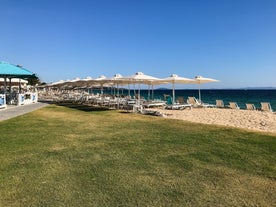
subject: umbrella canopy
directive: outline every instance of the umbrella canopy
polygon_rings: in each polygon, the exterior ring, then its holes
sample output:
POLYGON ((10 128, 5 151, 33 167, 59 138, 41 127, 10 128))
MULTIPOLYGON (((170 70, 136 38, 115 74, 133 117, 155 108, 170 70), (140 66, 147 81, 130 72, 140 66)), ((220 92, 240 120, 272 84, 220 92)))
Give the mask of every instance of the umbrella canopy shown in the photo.
POLYGON ((152 94, 151 98, 153 101, 154 97, 154 87, 155 85, 159 85, 169 83, 167 82, 162 79, 155 79, 153 80, 145 80, 143 83, 148 85, 148 100, 150 100, 150 85, 151 87, 152 94))
POLYGON ((137 72, 133 75, 122 78, 125 81, 129 83, 135 83, 133 84, 137 83, 139 84, 138 93, 138 103, 140 103, 140 84, 146 84, 148 85, 155 81, 161 81, 161 79, 151 76, 143 74, 145 73, 139 72, 137 72))
POLYGON ((82 81, 89 81, 93 80, 92 77, 88 76, 87 77, 81 80, 82 81))
POLYGON ((60 80, 51 84, 48 85, 53 86, 58 86, 63 84, 68 81, 60 80))
POLYGON ((22 67, 17 65, 18 66, 5 62, 0 62, 0 77, 7 78, 27 78, 36 77, 35 74, 26 69, 22 67))
POLYGON ((88 76, 86 78, 82 79, 77 82, 80 86, 86 86, 86 87, 93 81, 92 77, 88 76))
POLYGON ((100 76, 92 81, 94 82, 92 83, 97 83, 95 84, 99 83, 101 88, 101 94, 103 94, 103 85, 109 81, 107 80, 106 76, 102 75, 100 76))
POLYGON ((66 81, 66 83, 65 83, 67 87, 73 87, 73 88, 77 86, 78 86, 79 81, 81 81, 81 79, 77 77, 78 78, 71 79, 73 80, 66 81))
POLYGON ((196 82, 192 79, 181 77, 176 74, 172 74, 172 75, 168 77, 163 79, 163 81, 167 82, 172 83, 172 87, 173 97, 172 102, 174 105, 175 101, 175 84, 191 84, 196 82))
POLYGON ((106 76, 102 75, 97 78, 93 80, 93 83, 102 85, 108 82, 109 81, 106 76))
POLYGON ((104 79, 105 81, 110 83, 117 84, 121 84, 125 83, 122 75, 120 74, 116 74, 112 77, 104 79))
POLYGON ((102 81, 106 79, 106 76, 102 75, 97 78, 93 80, 97 81, 102 81))
POLYGON ((118 86, 121 85, 126 85, 127 83, 123 80, 123 76, 120 74, 115 74, 114 76, 110 78, 106 78, 107 83, 109 83, 117 86, 117 95, 119 95, 119 90, 118 86))
POLYGON ((111 78, 107 78, 110 80, 119 80, 124 77, 120 74, 116 74, 111 78))
POLYGON ((137 72, 133 75, 122 78, 123 80, 130 81, 132 83, 146 83, 148 81, 161 80, 157 78, 152 76, 146 75, 144 73, 140 72, 137 72))
POLYGON ((204 83, 215 82, 219 82, 219 80, 214 79, 210 78, 206 78, 201 76, 196 76, 194 79, 195 83, 199 84, 198 85, 199 91, 199 101, 201 101, 201 95, 200 88, 200 84, 204 83))

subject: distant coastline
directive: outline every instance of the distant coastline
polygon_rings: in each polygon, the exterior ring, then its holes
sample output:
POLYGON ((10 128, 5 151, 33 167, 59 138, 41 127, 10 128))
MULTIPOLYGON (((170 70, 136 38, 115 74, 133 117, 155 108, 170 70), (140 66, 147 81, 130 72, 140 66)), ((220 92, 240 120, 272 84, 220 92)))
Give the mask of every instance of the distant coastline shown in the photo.
MULTIPOLYGON (((200 90, 276 90, 276 87, 246 87, 242 88, 204 88, 200 90)), ((171 90, 171 88, 156 88, 158 89, 154 89, 157 90, 171 90)), ((177 90, 198 90, 196 89, 174 89, 177 90)), ((144 89, 142 90, 146 90, 148 89, 144 89)))

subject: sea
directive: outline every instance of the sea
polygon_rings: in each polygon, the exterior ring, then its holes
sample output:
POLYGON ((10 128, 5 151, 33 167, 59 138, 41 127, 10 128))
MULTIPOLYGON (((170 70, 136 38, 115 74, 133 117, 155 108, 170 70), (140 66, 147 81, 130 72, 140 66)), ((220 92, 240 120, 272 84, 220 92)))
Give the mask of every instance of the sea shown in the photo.
MULTIPOLYGON (((236 102, 241 109, 246 109, 246 103, 254 104, 256 108, 261 108, 261 102, 269 102, 274 112, 276 110, 276 89, 218 89, 201 89, 201 99, 203 103, 216 104, 216 100, 223 100, 225 105, 229 105, 229 102, 236 102)), ((199 94, 198 89, 175 89, 175 98, 177 101, 177 97, 180 96, 184 97, 185 100, 190 96, 198 98, 199 94)), ((155 89, 153 92, 153 99, 164 100, 164 94, 172 96, 172 89, 155 89)), ((150 96, 148 89, 140 89, 140 96, 147 100, 152 98, 152 91, 150 91, 150 96)), ((132 96, 138 93, 138 90, 130 90, 130 95, 132 96)), ((121 88, 120 94, 129 94, 127 89, 122 90, 121 88)))

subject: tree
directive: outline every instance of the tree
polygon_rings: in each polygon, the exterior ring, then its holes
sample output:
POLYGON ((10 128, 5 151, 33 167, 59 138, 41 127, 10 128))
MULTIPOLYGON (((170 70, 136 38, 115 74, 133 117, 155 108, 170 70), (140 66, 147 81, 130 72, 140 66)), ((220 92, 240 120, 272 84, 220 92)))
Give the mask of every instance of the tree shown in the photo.
POLYGON ((39 84, 41 83, 39 78, 36 76, 35 77, 27 78, 28 84, 32 86, 36 86, 34 85, 39 84))

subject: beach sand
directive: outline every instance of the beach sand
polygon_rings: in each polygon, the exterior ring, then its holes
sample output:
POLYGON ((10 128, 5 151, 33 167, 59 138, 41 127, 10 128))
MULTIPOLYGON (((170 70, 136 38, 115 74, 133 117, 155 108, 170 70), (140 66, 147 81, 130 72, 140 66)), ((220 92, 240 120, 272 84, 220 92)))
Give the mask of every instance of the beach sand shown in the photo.
POLYGON ((266 132, 276 133, 276 115, 275 113, 259 111, 239 110, 230 109, 208 108, 192 108, 194 109, 175 110, 171 110, 155 109, 162 113, 164 118, 177 119, 199 123, 208 124, 212 124, 226 126, 241 128, 250 130, 266 132))

